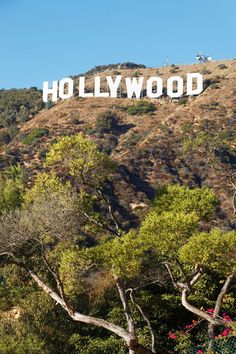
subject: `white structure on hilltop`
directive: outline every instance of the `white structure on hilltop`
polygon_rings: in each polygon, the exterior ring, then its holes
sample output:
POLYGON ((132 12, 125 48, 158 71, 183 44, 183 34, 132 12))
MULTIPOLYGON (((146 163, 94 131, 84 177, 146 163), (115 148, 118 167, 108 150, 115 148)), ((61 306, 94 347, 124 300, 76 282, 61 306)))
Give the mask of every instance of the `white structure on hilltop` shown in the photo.
POLYGON ((201 54, 197 54, 196 57, 197 61, 199 61, 201 63, 210 62, 212 61, 212 57, 207 55, 201 54))

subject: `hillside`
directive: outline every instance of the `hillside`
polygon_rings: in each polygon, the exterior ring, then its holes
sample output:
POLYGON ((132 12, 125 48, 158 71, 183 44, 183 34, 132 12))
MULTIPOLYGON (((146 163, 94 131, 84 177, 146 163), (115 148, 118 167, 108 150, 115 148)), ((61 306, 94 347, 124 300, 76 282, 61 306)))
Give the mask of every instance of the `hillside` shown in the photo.
MULTIPOLYGON (((184 97, 180 99, 171 99, 165 95, 158 99, 146 99, 143 107, 137 106, 138 101, 125 98, 125 92, 121 92, 121 98, 80 98, 76 96, 70 99, 45 108, 38 100, 40 90, 36 94, 34 109, 28 104, 18 104, 16 118, 1 127, 1 167, 19 161, 28 172, 29 184, 34 174, 43 169, 43 160, 49 144, 54 141, 58 136, 82 131, 98 143, 101 148, 106 150, 117 163, 118 167, 113 185, 109 193, 119 196, 119 208, 124 217, 124 222, 137 222, 137 218, 150 202, 158 185, 177 183, 193 186, 210 186, 215 190, 221 202, 218 212, 218 221, 227 228, 235 227, 235 216, 232 201, 234 191, 232 180, 236 165, 236 141, 235 137, 236 121, 236 59, 202 64, 149 68, 142 67, 131 69, 120 66, 108 68, 98 73, 94 70, 87 73, 88 88, 92 89, 94 76, 121 75, 128 77, 139 76, 160 76, 165 81, 169 76, 178 75, 185 77, 188 72, 200 72, 204 77, 204 91, 197 97, 184 97), (14 128, 15 132, 11 139, 3 137, 14 128)), ((26 93, 18 91, 18 98, 26 93)), ((74 76, 75 81, 79 77, 74 76)))

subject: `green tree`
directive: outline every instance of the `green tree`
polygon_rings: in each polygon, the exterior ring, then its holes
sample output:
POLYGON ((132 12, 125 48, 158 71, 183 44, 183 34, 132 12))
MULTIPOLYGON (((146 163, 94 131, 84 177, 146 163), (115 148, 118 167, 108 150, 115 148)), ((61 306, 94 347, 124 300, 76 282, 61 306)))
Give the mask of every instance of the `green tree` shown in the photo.
MULTIPOLYGON (((86 138, 81 133, 79 134, 62 137, 50 149, 46 156, 45 166, 49 168, 51 166, 63 169, 67 174, 74 178, 78 187, 83 189, 89 188, 88 193, 93 194, 93 198, 96 199, 95 193, 103 202, 109 214, 113 227, 105 226, 105 223, 101 223, 95 218, 92 219, 99 225, 105 227, 108 231, 118 235, 120 232, 120 226, 109 199, 105 194, 103 188, 106 182, 110 180, 114 172, 115 165, 107 155, 103 152, 99 151, 96 144, 86 138)), ((87 217, 92 221, 91 217, 87 217)))
MULTIPOLYGON (((11 279, 10 266, 23 271, 28 285, 35 289, 32 280, 50 298, 74 321, 91 325, 89 335, 83 328, 80 333, 70 332, 65 340, 71 345, 79 352, 83 349, 86 354, 89 350, 98 353, 109 351, 122 353, 121 340, 125 343, 130 353, 153 354, 160 338, 155 334, 155 328, 147 313, 145 306, 148 295, 136 296, 136 290, 147 286, 152 272, 152 279, 164 283, 170 278, 172 285, 181 292, 182 305, 192 313, 209 322, 209 332, 217 326, 232 326, 231 320, 226 322, 219 317, 219 308, 234 276, 233 263, 233 251, 235 247, 235 232, 225 232, 214 230, 202 232, 203 228, 214 213, 217 199, 211 189, 194 189, 178 186, 169 186, 159 190, 149 212, 145 217, 139 230, 122 231, 109 227, 100 216, 104 211, 103 205, 103 188, 108 179, 112 177, 113 165, 104 153, 99 152, 94 143, 88 140, 81 133, 74 136, 63 137, 50 149, 46 159, 46 165, 55 171, 38 175, 33 186, 26 192, 22 209, 3 213, 0 224, 0 261, 5 273, 4 279, 11 279), (201 303, 200 291, 207 296, 211 282, 201 289, 203 279, 210 279, 212 271, 226 281, 215 303, 215 313, 211 316, 196 305, 201 303), (93 225, 100 228, 92 245, 81 244, 80 239, 83 234, 91 229, 93 225), (100 298, 108 292, 120 298, 120 305, 110 298, 101 302, 100 298), (109 331, 113 335, 109 337, 104 335, 101 329, 109 331), (196 303, 192 304, 193 290, 196 303), (96 335, 106 338, 103 342, 96 335), (55 174, 60 171, 60 177, 55 174)), ((53 318, 49 303, 46 318, 51 318, 55 329, 58 322, 53 318)), ((43 336, 33 332, 34 338, 44 348, 43 336)), ((168 304, 174 308, 172 293, 168 293, 168 304)), ((158 302, 161 296, 155 292, 151 301, 158 302)), ((42 301, 38 297, 39 305, 38 309, 40 317, 42 301)), ((24 306, 29 306, 30 294, 24 306)), ((33 308, 27 313, 31 319, 33 308)), ((117 220, 113 219, 113 227, 117 220)), ((161 316, 161 308, 157 316, 161 316)), ((111 206, 106 199, 106 205, 111 206)))
POLYGON ((102 152, 98 151, 96 144, 86 138, 81 134, 77 134, 75 135, 62 137, 53 145, 48 153, 47 152, 45 165, 48 166, 57 164, 66 169, 66 172, 76 177, 79 182, 92 186, 99 189, 103 184, 111 175, 114 165, 108 157, 102 152))
MULTIPOLYGON (((162 191, 154 202, 152 208, 141 226, 140 233, 142 240, 146 245, 150 243, 150 249, 154 251, 156 255, 165 266, 174 287, 181 291, 181 300, 184 307, 191 312, 209 323, 209 336, 212 340, 215 335, 215 330, 217 326, 233 326, 233 324, 222 319, 219 314, 223 299, 235 277, 235 257, 234 252, 236 245, 236 231, 223 232, 218 229, 214 229, 208 232, 201 232, 200 221, 208 218, 212 215, 217 201, 212 191, 208 189, 190 189, 185 187, 175 186, 169 186, 166 190, 162 191), (218 273, 225 279, 224 284, 219 293, 215 303, 213 316, 191 304, 188 299, 198 287, 202 286, 200 281, 203 276, 213 272, 218 273)), ((209 348, 210 350, 212 341, 210 341, 209 348)))
POLYGON ((22 169, 19 164, 15 166, 12 166, 8 168, 0 174, 0 215, 5 211, 13 210, 20 207, 23 201, 24 189, 24 174, 22 169))

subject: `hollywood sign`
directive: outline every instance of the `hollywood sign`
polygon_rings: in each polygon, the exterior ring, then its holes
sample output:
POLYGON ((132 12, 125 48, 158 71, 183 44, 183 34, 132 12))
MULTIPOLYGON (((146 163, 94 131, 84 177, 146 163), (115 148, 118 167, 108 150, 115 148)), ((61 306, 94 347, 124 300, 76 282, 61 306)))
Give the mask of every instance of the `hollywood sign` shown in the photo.
MULTIPOLYGON (((144 81, 144 77, 133 78, 125 77, 125 82, 127 98, 140 98, 144 89, 146 89, 146 96, 150 98, 157 98, 163 95, 163 79, 159 77, 154 76, 148 78, 145 85, 144 81)), ((118 93, 121 86, 122 75, 117 75, 113 80, 113 76, 106 76, 106 81, 108 90, 105 92, 101 90, 101 76, 94 76, 94 92, 86 92, 86 86, 85 77, 79 77, 78 93, 79 97, 89 98, 90 97, 109 97, 114 98, 118 97, 118 93)), ((71 98, 74 94, 74 81, 70 78, 65 78, 59 81, 52 81, 51 88, 48 81, 43 82, 43 101, 47 103, 49 99, 55 103, 59 98, 64 100, 71 98)), ((186 80, 186 95, 199 95, 203 90, 203 76, 198 73, 188 73, 186 80)), ((182 77, 178 76, 173 76, 168 78, 166 83, 167 91, 167 95, 172 98, 178 98, 182 96, 184 92, 184 81, 182 77)))

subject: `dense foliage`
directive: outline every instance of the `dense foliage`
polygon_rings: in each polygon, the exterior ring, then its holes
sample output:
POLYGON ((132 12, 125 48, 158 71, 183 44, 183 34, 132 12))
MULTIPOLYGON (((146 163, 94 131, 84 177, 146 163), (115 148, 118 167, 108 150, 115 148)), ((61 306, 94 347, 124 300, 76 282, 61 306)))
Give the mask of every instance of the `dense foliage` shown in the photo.
POLYGON ((145 100, 142 100, 138 101, 134 104, 130 106, 127 107, 127 113, 131 115, 136 115, 143 114, 155 111, 156 109, 155 105, 152 103, 145 100))
POLYGON ((140 227, 127 230, 122 223, 122 219, 110 200, 109 189, 116 167, 109 157, 92 142, 80 134, 60 137, 51 147, 45 158, 45 171, 37 175, 33 185, 27 188, 24 184, 24 174, 19 166, 4 172, 0 179, 1 194, 0 253, 1 266, 0 293, 0 353, 64 353, 123 354, 134 349, 138 353, 187 353, 193 345, 201 353, 203 342, 211 343, 211 332, 213 326, 214 338, 224 333, 228 339, 236 334, 233 313, 235 302, 234 268, 235 264, 236 232, 209 227, 208 222, 214 218, 218 200, 210 188, 190 188, 186 186, 174 185, 157 188, 155 197, 149 210, 142 218, 140 227), (219 295, 228 280, 229 284, 220 302, 216 301, 219 295))
POLYGON ((0 90, 0 124, 4 127, 8 127, 18 122, 25 122, 31 118, 40 110, 45 106, 42 100, 42 91, 32 87, 32 88, 28 89, 24 89, 0 90))
POLYGON ((141 68, 145 68, 147 67, 143 64, 138 64, 131 62, 126 62, 122 63, 112 64, 102 65, 98 65, 84 73, 83 75, 91 75, 108 70, 121 69, 134 69, 141 68))
POLYGON ((29 89, 22 89, 0 90, 0 145, 4 145, 9 143, 18 133, 20 124, 26 122, 34 117, 44 106, 42 99, 42 91, 37 89, 36 87, 33 87, 29 89))

